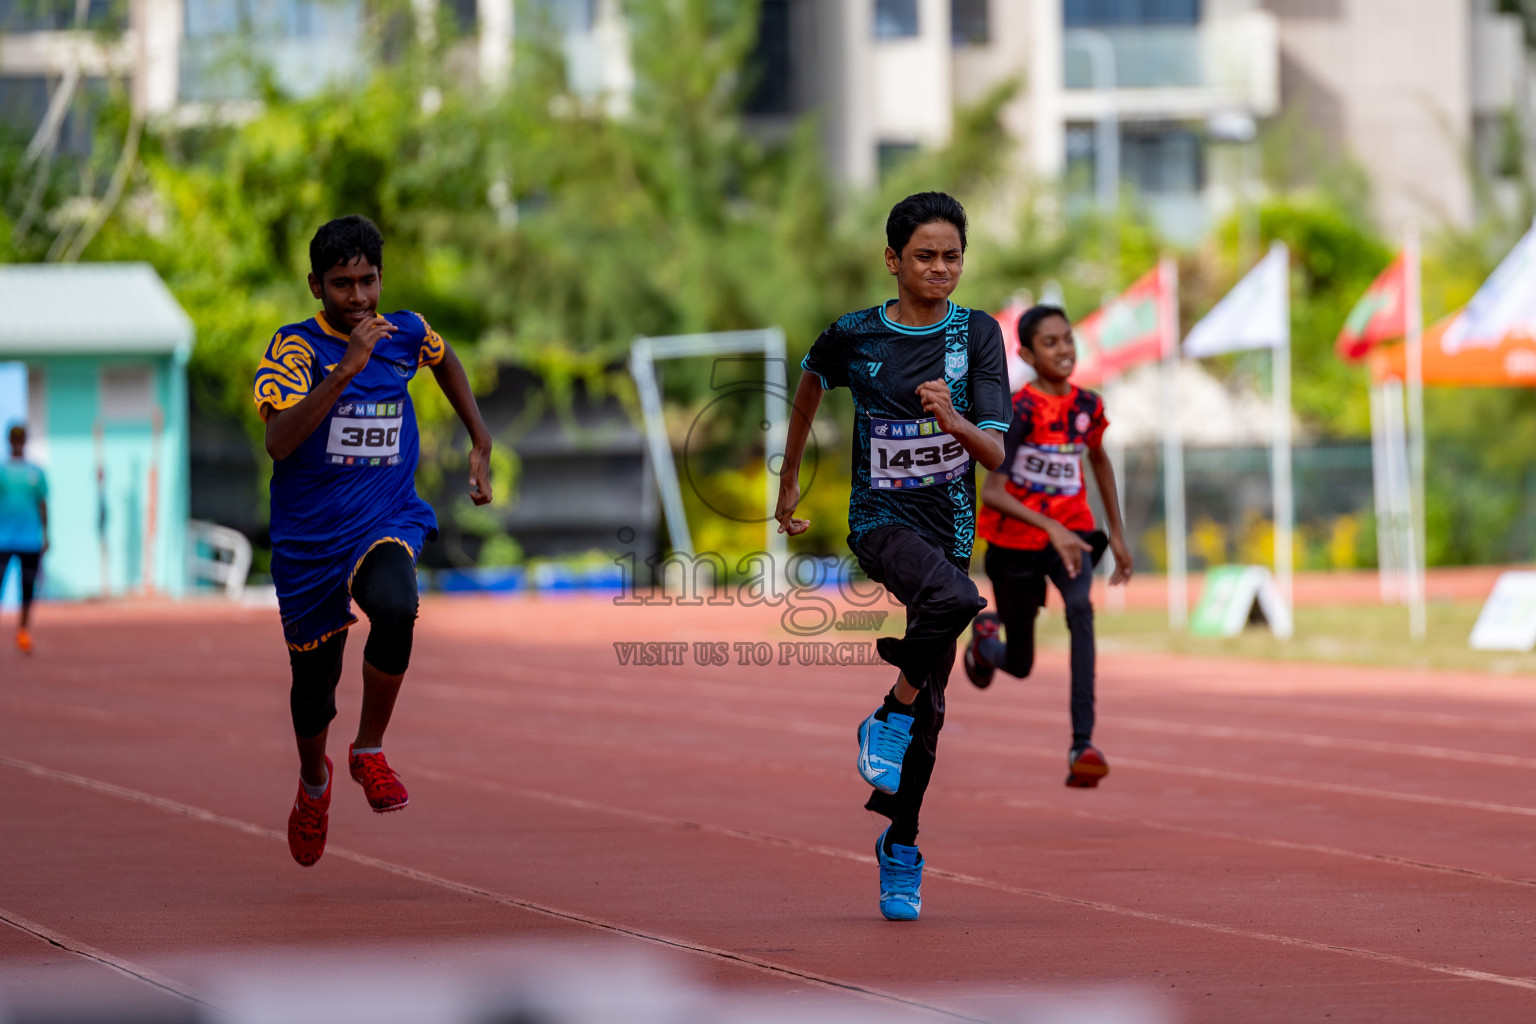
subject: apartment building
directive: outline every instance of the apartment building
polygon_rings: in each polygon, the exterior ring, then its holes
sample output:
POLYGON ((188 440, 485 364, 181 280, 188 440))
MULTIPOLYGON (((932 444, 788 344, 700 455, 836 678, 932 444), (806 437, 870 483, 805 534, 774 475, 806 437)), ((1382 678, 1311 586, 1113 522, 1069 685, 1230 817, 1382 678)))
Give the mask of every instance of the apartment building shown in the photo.
MULTIPOLYGON (((135 110, 146 116, 196 116, 211 105, 250 102, 258 93, 258 73, 269 73, 285 90, 302 96, 361 73, 369 53, 355 44, 381 11, 363 0, 99 0, 0 0, 0 120, 26 131, 45 121, 54 98, 99 87, 108 76, 128 81, 135 110)), ((574 87, 585 94, 626 93, 631 87, 618 0, 412 0, 416 31, 433 33, 446 21, 459 41, 449 49, 448 59, 493 84, 504 81, 510 68, 514 27, 520 12, 526 29, 535 25, 555 31, 561 40, 574 87)))
MULTIPOLYGON (((1011 77, 1023 86, 1004 114, 1021 168, 1047 180, 1065 176, 1077 201, 1111 202, 1133 195, 1175 239, 1192 240, 1257 184, 1255 131, 1278 120, 1363 167, 1375 187, 1377 217, 1386 228, 1407 220, 1467 224, 1481 201, 1507 201, 1531 164, 1536 82, 1518 16, 1498 13, 1496 0, 762 0, 749 113, 756 129, 771 134, 808 112, 818 117, 830 166, 844 182, 867 185, 911 149, 947 140, 957 108, 1011 77)), ((28 131, 46 120, 59 99, 117 74, 129 78, 135 107, 146 115, 189 115, 256 95, 255 65, 268 66, 284 86, 301 94, 361 71, 359 49, 337 43, 358 36, 371 12, 367 0, 127 0, 126 7, 96 0, 0 0, 0 119, 28 131)), ((574 88, 585 95, 610 97, 620 115, 632 83, 620 0, 413 0, 420 27, 446 13, 461 38, 450 58, 492 84, 506 79, 515 31, 539 22, 559 33, 574 88)), ((89 146, 89 129, 66 117, 60 136, 65 147, 89 146)))
POLYGON ((1375 186, 1378 218, 1385 227, 1408 219, 1467 224, 1475 214, 1473 166, 1499 190, 1515 170, 1510 149, 1530 150, 1533 81, 1518 17, 1497 12, 1494 0, 764 0, 759 61, 766 80, 754 97, 753 114, 770 130, 775 120, 817 111, 831 165, 848 182, 867 183, 910 148, 947 139, 957 105, 975 100, 1002 79, 1017 78, 1024 88, 1004 114, 1022 167, 1048 180, 1065 175, 1073 186, 1102 202, 1130 192, 1175 239, 1197 239, 1215 218, 1256 186, 1255 132, 1285 116, 1297 138, 1309 133, 1328 151, 1358 163, 1375 186))

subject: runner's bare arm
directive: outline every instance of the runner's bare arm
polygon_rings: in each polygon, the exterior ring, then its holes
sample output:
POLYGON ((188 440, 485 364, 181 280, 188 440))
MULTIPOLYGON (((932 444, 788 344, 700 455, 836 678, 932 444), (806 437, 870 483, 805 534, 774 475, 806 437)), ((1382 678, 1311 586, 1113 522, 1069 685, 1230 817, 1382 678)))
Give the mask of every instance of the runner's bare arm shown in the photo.
POLYGON ((432 366, 435 379, 467 430, 472 446, 469 456, 470 466, 470 495, 475 505, 483 505, 492 501, 492 486, 490 474, 491 435, 485 425, 462 364, 452 347, 444 341, 444 358, 432 366))
POLYGON ((325 419, 349 382, 368 364, 375 342, 397 329, 381 316, 357 326, 352 332, 344 356, 307 395, 295 405, 279 410, 268 404, 261 405, 260 413, 265 421, 265 445, 270 456, 276 461, 284 459, 300 446, 325 419))
POLYGON ((794 535, 804 532, 810 524, 808 519, 796 518, 792 516, 800 501, 799 471, 805 447, 814 418, 824 393, 820 377, 813 371, 805 370, 798 383, 788 424, 784 456, 780 471, 780 491, 775 516, 779 524, 779 532, 794 535))
POLYGON ((982 490, 982 505, 1022 521, 1045 532, 1053 546, 1061 556, 1070 577, 1075 577, 1079 570, 1083 553, 1092 550, 1092 546, 1059 522, 1041 512, 1030 508, 1007 491, 1008 473, 995 471, 988 474, 982 490))
POLYGON ((940 428, 960 442, 970 456, 988 470, 994 470, 1001 466, 1005 451, 1002 431, 990 428, 984 429, 976 426, 953 409, 949 388, 941 379, 921 383, 917 390, 925 410, 936 418, 940 428))
POLYGON ((1115 477, 1112 464, 1101 445, 1090 445, 1087 452, 1105 508, 1111 547, 1115 558, 1115 571, 1110 580, 1111 585, 1128 582, 1133 572, 1133 559, 1125 540, 1115 477))

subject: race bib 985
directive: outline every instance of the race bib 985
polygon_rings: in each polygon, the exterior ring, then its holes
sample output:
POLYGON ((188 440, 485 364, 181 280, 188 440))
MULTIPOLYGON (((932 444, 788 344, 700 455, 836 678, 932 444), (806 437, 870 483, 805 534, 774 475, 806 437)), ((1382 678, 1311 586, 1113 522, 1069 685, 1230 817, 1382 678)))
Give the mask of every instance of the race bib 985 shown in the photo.
POLYGON ((327 447, 328 462, 334 465, 394 465, 399 463, 400 439, 403 421, 399 403, 375 403, 377 404, 342 405, 331 419, 327 447), (354 411, 365 415, 341 415, 342 410, 354 411))
POLYGON ((933 486, 950 482, 962 476, 969 466, 969 456, 959 441, 940 430, 934 418, 915 420, 885 420, 872 417, 870 421, 870 470, 871 486, 878 489, 898 489, 933 486))
POLYGON ((1037 493, 1052 495, 1073 496, 1082 491, 1081 444, 1038 445, 1020 444, 1009 471, 1011 480, 1015 485, 1037 493))

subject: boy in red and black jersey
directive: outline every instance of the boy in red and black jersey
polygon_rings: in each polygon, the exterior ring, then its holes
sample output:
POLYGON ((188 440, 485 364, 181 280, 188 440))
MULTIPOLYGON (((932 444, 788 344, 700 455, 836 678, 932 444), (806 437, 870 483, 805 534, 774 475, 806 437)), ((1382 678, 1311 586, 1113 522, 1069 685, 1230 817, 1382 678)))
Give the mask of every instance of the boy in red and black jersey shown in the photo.
POLYGON ((1124 541, 1114 472, 1101 444, 1107 424, 1101 397, 1069 382, 1076 360, 1075 343, 1066 313, 1054 306, 1035 306, 1018 320, 1020 353, 1038 377, 1015 394, 1002 467, 990 473, 983 489, 977 532, 989 542, 984 567, 993 584, 997 612, 977 615, 963 662, 970 680, 981 689, 989 686, 997 669, 1025 678, 1033 667, 1035 618, 1044 601, 1047 578, 1061 593, 1071 636, 1071 712, 1073 736, 1066 785, 1091 789, 1108 771, 1107 761, 1091 742, 1094 719, 1095 655, 1091 571, 1108 546, 1116 556, 1112 585, 1129 581, 1134 561, 1124 541), (1085 487, 1083 457, 1086 453, 1105 505, 1109 534, 1097 530, 1085 487))

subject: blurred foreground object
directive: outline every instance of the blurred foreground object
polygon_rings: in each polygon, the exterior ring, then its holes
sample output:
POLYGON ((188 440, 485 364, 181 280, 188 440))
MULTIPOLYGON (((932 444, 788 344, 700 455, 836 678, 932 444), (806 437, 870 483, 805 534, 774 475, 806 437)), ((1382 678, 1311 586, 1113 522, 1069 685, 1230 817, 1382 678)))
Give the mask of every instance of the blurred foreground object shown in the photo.
MULTIPOLYGON (((949 1019, 1022 1024, 1170 1024, 1175 1019, 1158 997, 1122 986, 1023 993, 998 987, 927 994, 892 993, 766 964, 764 977, 796 985, 781 991, 710 988, 654 954, 584 943, 486 947, 456 945, 380 950, 254 950, 187 961, 145 974, 182 992, 180 998, 138 1003, 118 997, 93 999, 64 972, 51 980, 43 998, 9 1000, 18 978, 0 975, 0 1023, 17 1024, 69 1021, 73 1024, 204 1024, 584 1024, 753 1024, 784 1020, 788 1011, 798 1024, 882 1024, 949 1019), (170 980, 183 968, 196 984, 170 980)), ((38 993, 34 977, 20 988, 38 993)))

